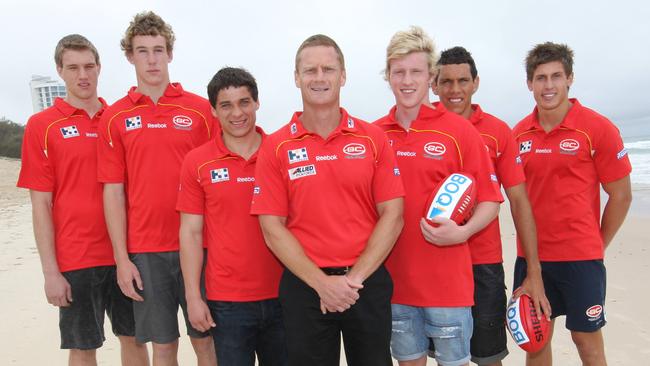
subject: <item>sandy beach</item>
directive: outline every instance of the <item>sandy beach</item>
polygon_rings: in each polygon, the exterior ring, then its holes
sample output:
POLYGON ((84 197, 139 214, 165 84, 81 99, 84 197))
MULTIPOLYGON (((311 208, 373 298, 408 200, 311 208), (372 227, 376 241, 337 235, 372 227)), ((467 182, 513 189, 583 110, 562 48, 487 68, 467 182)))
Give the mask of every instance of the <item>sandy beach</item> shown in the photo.
MULTIPOLYGON (((67 352, 59 350, 58 319, 58 310, 46 302, 43 290, 43 279, 31 225, 31 210, 27 191, 14 188, 20 166, 20 161, 0 158, 0 288, 3 296, 0 302, 0 314, 4 314, 0 331, 0 364, 5 365, 67 365, 67 352)), ((606 253, 605 260, 608 272, 608 288, 606 308, 608 324, 604 329, 607 358, 610 365, 624 365, 645 364, 650 358, 650 318, 647 314, 646 304, 650 299, 648 283, 650 276, 650 249, 646 246, 650 224, 650 187, 635 186, 633 206, 624 225, 606 253)), ((580 361, 564 324, 563 317, 557 321, 553 344, 554 361, 556 365, 579 365, 580 361)), ((512 281, 512 269, 515 257, 515 244, 513 227, 508 209, 504 206, 501 211, 506 279, 509 288, 512 281)), ((98 352, 99 365, 119 365, 119 350, 117 341, 111 332, 107 322, 107 341, 98 352)), ((187 338, 181 338, 179 361, 181 365, 196 364, 187 338)), ((510 353, 503 365, 524 365, 525 353, 512 343, 509 345, 510 353)), ((434 361, 429 359, 429 364, 434 365, 434 361)))

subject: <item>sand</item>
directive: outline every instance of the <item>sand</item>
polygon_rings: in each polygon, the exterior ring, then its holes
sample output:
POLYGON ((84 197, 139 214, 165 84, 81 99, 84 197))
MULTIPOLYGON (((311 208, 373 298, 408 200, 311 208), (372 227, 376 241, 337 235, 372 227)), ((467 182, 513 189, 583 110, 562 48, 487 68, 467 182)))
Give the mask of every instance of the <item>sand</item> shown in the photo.
MULTIPOLYGON (((20 166, 20 161, 0 158, 0 278, 2 326, 0 326, 0 365, 66 365, 68 353, 59 349, 58 310, 47 303, 44 295, 42 274, 31 227, 31 210, 28 194, 25 190, 14 188, 20 166)), ((649 287, 650 275, 650 250, 647 246, 650 223, 650 187, 634 186, 635 200, 627 220, 607 252, 605 260, 608 272, 608 289, 606 307, 608 324, 604 329, 607 358, 610 365, 647 364, 650 357, 650 317, 647 312, 646 305, 650 299, 649 287)), ((554 361, 556 365, 579 365, 580 361, 568 331, 564 327, 563 317, 557 320, 553 344, 554 361)), ((512 271, 515 255, 514 232, 508 209, 505 205, 501 211, 507 286, 512 283, 512 271)), ((106 323, 107 342, 98 351, 98 361, 100 365, 119 365, 119 349, 117 341, 106 323)), ((180 343, 179 360, 181 365, 196 364, 188 339, 183 336, 180 343)), ((525 353, 510 342, 510 355, 504 360, 504 365, 524 365, 525 353)), ((429 360, 429 365, 435 365, 434 360, 429 360)))

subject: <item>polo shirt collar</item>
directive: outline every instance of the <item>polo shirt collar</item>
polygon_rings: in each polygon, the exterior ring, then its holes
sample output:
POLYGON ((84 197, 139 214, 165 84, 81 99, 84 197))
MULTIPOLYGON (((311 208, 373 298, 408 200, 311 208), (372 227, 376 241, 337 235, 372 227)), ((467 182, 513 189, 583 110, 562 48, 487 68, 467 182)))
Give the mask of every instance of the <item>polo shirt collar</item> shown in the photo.
POLYGON ((484 115, 484 113, 481 108, 480 105, 476 104, 472 104, 471 107, 473 112, 472 113, 469 120, 472 124, 476 125, 477 124, 483 119, 484 115))
MULTIPOLYGON (((443 105, 438 102, 433 103, 434 108, 425 104, 421 104, 416 119, 410 124, 413 125, 413 122, 430 119, 437 117, 446 112, 446 110, 443 105)), ((399 123, 396 118, 396 113, 397 107, 395 104, 390 110, 387 118, 378 123, 381 125, 386 125, 390 126, 395 125, 401 127, 399 123)))
MULTIPOLYGON (((226 146, 224 142, 222 134, 223 133, 220 129, 219 132, 214 140, 216 148, 216 157, 218 158, 235 157, 242 158, 241 156, 230 151, 226 146)), ((267 136, 261 127, 256 125, 254 130, 261 135, 262 139, 262 143, 264 142, 267 136)), ((247 161, 255 161, 257 157, 259 151, 259 147, 258 149, 247 161)))
MULTIPOLYGON (((57 97, 54 102, 55 108, 66 117, 70 117, 78 110, 87 116, 86 110, 76 108, 64 100, 63 98, 57 97)), ((99 97, 98 99, 102 105, 99 111, 95 114, 94 118, 101 116, 101 115, 107 107, 107 103, 103 98, 99 97)))
MULTIPOLYGON (((569 129, 575 129, 580 112, 583 108, 583 107, 576 98, 570 98, 569 101, 573 104, 569 110, 564 118, 559 125, 554 128, 555 129, 562 127, 569 129)), ((539 122, 538 115, 538 109, 536 105, 530 117, 526 122, 524 126, 524 130, 535 130, 533 129, 543 130, 539 122)))
MULTIPOLYGON (((353 133, 358 131, 358 122, 353 119, 344 108, 339 108, 341 114, 341 118, 338 127, 329 135, 333 136, 342 132, 351 132, 353 133)), ((289 124, 289 130, 290 136, 295 138, 304 136, 305 135, 312 134, 314 133, 305 129, 300 118, 303 112, 295 112, 293 115, 289 124)))
MULTIPOLYGON (((184 94, 184 90, 179 82, 174 83, 169 83, 164 91, 163 96, 168 97, 176 97, 180 96, 184 94)), ((145 97, 145 95, 136 91, 138 86, 132 86, 128 92, 129 97, 134 104, 138 102, 141 98, 145 97)))

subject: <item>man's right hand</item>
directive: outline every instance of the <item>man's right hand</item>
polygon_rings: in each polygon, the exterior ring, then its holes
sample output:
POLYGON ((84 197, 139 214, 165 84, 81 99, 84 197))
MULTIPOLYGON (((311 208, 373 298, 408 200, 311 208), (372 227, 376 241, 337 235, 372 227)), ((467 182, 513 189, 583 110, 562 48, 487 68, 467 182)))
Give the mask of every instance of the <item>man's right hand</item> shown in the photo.
POLYGON ((136 291, 133 282, 135 282, 139 290, 143 291, 143 286, 139 271, 133 262, 129 260, 125 260, 124 262, 117 264, 117 281, 120 288, 124 295, 136 301, 143 301, 144 299, 136 291))
POLYGON ((46 297, 49 304, 60 307, 65 307, 70 306, 70 304, 73 300, 70 285, 63 275, 59 272, 56 273, 48 275, 46 274, 44 286, 46 297))
POLYGON ((358 288, 352 287, 345 276, 337 276, 325 276, 316 289, 321 301, 321 311, 326 312, 342 312, 354 305, 359 298, 358 288))
POLYGON ((206 303, 203 299, 198 299, 194 300, 188 300, 187 305, 188 314, 189 320, 192 326, 197 330, 204 332, 208 331, 211 328, 216 326, 209 309, 206 303))

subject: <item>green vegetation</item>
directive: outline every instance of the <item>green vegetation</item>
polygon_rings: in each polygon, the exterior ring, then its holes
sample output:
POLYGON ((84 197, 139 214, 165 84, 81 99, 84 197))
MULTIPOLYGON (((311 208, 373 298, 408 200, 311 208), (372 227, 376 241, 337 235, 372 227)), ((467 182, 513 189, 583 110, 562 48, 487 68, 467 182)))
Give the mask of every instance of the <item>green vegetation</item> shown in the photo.
POLYGON ((24 126, 18 124, 4 118, 0 118, 0 156, 15 158, 21 158, 21 148, 24 131, 24 126))

